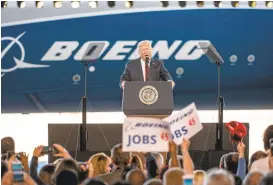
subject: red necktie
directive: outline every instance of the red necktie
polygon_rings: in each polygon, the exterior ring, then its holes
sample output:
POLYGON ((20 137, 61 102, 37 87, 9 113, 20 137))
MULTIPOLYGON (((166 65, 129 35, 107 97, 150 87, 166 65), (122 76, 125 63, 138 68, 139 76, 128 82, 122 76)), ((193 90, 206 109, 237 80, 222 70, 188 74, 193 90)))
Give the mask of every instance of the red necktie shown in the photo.
POLYGON ((149 64, 145 63, 145 81, 148 81, 148 76, 149 70, 148 65, 149 64))

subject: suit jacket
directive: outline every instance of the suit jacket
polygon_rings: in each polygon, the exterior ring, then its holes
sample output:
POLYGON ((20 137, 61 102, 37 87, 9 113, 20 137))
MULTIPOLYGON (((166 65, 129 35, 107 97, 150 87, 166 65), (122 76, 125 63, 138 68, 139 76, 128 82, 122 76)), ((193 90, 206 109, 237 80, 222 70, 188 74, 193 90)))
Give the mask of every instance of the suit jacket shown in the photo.
MULTIPOLYGON (((120 86, 123 81, 144 81, 140 57, 139 59, 133 60, 126 63, 124 72, 123 73, 120 78, 120 86)), ((150 65, 148 77, 148 81, 167 81, 172 80, 172 78, 170 74, 166 68, 165 69, 164 63, 163 61, 155 59, 153 59, 150 61, 150 65)))

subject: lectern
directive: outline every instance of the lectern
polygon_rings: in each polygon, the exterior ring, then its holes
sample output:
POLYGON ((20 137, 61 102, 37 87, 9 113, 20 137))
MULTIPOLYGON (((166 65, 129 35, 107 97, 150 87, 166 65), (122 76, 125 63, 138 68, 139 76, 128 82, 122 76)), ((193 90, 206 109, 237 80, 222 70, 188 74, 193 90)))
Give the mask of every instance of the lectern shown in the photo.
MULTIPOLYGON (((161 81, 150 81, 146 82, 140 81, 135 81, 131 82, 125 82, 124 90, 123 92, 122 107, 124 114, 128 117, 149 117, 162 119, 172 114, 174 108, 173 95, 172 86, 171 82, 161 81)), ((136 153, 141 159, 144 163, 144 155, 141 153, 136 153)), ((164 161, 167 161, 167 153, 163 152, 164 161)))
POLYGON ((171 82, 161 81, 150 81, 146 82, 140 81, 136 81, 132 82, 125 82, 123 94, 122 107, 124 114, 128 117, 136 116, 137 117, 141 116, 150 117, 166 117, 170 115, 173 111, 174 107, 172 86, 171 82))

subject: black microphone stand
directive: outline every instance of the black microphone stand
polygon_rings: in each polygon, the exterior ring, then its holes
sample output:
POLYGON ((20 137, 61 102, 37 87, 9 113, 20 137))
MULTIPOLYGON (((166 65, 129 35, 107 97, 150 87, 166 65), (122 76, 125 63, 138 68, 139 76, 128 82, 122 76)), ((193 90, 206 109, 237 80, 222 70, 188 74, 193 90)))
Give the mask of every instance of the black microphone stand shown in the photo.
POLYGON ((221 96, 220 85, 220 70, 221 62, 218 61, 216 62, 218 74, 218 93, 217 97, 218 111, 218 120, 216 137, 216 142, 215 149, 218 150, 223 150, 223 118, 223 97, 221 96))
POLYGON ((83 63, 84 67, 84 74, 85 78, 84 83, 84 96, 82 98, 82 123, 80 127, 80 151, 85 151, 86 149, 86 145, 88 138, 88 132, 86 128, 87 121, 87 117, 86 115, 87 111, 87 107, 86 104, 88 99, 87 96, 87 77, 88 63, 90 62, 84 61, 80 63, 83 63))

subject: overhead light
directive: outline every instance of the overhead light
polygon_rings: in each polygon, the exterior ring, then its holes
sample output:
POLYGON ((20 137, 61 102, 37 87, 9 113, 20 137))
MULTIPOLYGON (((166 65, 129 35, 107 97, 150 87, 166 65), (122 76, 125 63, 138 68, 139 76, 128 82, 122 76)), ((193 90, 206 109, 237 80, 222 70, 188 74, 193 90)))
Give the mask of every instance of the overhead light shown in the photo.
POLYGON ((266 1, 266 7, 268 8, 272 8, 273 6, 273 2, 271 1, 266 1))
POLYGON ((126 1, 125 3, 125 7, 130 8, 133 6, 133 1, 126 1))
POLYGON ((89 1, 89 6, 92 8, 97 8, 98 4, 98 2, 96 1, 89 1))
POLYGON ((214 1, 214 6, 217 7, 222 7, 222 2, 220 1, 214 1))
POLYGON ((8 1, 1 1, 1 8, 6 8, 8 3, 6 2, 8 1))
POLYGON ((186 1, 179 1, 179 6, 181 7, 185 7, 186 5, 186 1))
POLYGON ((108 6, 112 8, 113 7, 115 6, 115 1, 108 1, 108 6))
POLYGON ((43 8, 44 6, 44 2, 42 1, 37 1, 35 2, 36 4, 36 8, 43 8))
POLYGON ((232 0, 231 5, 236 8, 237 7, 239 7, 239 2, 237 1, 233 1, 232 0))
POLYGON ((162 8, 163 7, 168 7, 169 6, 169 2, 167 1, 161 1, 162 8))
POLYGON ((71 7, 74 8, 79 8, 80 6, 80 2, 78 1, 72 1, 71 3, 71 7))
POLYGON ((17 4, 19 8, 25 8, 26 6, 26 2, 24 1, 18 1, 17 4))
POLYGON ((204 1, 197 1, 197 6, 199 7, 203 7, 204 5, 204 1))
POLYGON ((55 8, 61 8, 62 6, 62 1, 54 1, 53 4, 55 8))
POLYGON ((252 8, 256 7, 256 1, 249 1, 248 3, 250 8, 251 6, 252 8))

